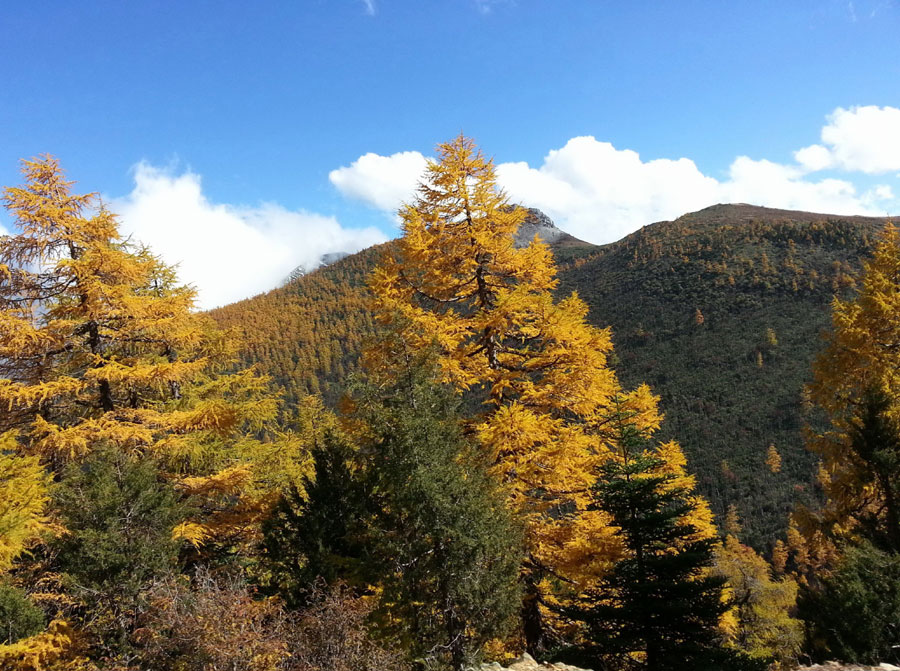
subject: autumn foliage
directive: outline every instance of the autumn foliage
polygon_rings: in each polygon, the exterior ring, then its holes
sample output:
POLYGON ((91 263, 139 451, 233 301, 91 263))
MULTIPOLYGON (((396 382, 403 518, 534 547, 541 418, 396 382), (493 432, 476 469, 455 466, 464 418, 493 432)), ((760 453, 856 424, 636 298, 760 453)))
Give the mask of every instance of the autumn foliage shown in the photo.
MULTIPOLYGON (((75 195, 54 158, 22 162, 26 186, 6 189, 2 199, 22 232, 0 239, 0 403, 6 411, 0 419, 0 434, 17 443, 20 454, 38 458, 54 472, 104 443, 126 452, 151 454, 163 460, 185 495, 204 498, 201 516, 184 524, 178 532, 196 545, 218 537, 234 541, 258 512, 274 474, 259 467, 273 452, 290 453, 291 445, 252 438, 276 417, 277 401, 263 378, 250 371, 222 374, 235 355, 236 343, 214 328, 208 319, 194 312, 194 291, 177 283, 175 272, 146 249, 121 238, 115 216, 98 203, 95 195, 75 195)), ((295 465, 282 463, 289 472, 295 465)))

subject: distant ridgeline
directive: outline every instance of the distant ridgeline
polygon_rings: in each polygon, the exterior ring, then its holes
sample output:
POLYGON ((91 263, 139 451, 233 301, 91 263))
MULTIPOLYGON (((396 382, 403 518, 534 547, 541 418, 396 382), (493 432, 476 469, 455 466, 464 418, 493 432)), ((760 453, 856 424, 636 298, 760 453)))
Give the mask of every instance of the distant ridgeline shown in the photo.
MULTIPOLYGON (((785 528, 793 503, 815 497, 815 460, 804 450, 801 431, 808 418, 803 389, 823 330, 829 326, 831 296, 853 292, 854 276, 884 220, 777 210, 744 205, 717 205, 675 220, 649 225, 617 242, 600 247, 579 240, 559 230, 540 212, 532 209, 519 235, 523 241, 537 234, 551 245, 559 265, 560 294, 576 291, 591 306, 590 321, 613 329, 618 375, 627 388, 646 381, 660 397, 666 417, 660 438, 677 437, 686 451, 702 491, 720 516, 734 502, 744 522, 744 540, 763 549, 785 528), (765 463, 772 444, 781 456, 780 470, 765 463)), ((365 279, 387 245, 380 245, 335 261, 267 293, 210 312, 222 326, 238 328, 247 341, 241 365, 257 364, 284 388, 289 404, 306 393, 322 394, 330 403, 339 399, 346 374, 354 370, 362 343, 373 330, 373 318, 366 308, 365 279)))

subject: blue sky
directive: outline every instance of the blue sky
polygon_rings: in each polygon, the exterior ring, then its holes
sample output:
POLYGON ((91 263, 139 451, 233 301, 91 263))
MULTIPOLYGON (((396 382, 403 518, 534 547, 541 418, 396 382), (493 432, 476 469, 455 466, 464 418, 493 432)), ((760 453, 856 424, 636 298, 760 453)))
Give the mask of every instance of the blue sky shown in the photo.
POLYGON ((392 211, 405 198, 435 144, 465 131, 497 160, 502 184, 514 198, 545 209, 564 227, 591 241, 606 242, 653 221, 724 200, 837 212, 894 213, 900 192, 900 7, 895 0, 736 2, 558 0, 302 0, 275 2, 69 2, 12 2, 0 16, 0 184, 18 184, 17 159, 45 152, 55 154, 83 190, 99 191, 123 214, 123 227, 181 266, 185 279, 197 285, 207 306, 266 289, 295 263, 310 263, 321 252, 361 246, 395 234, 392 211), (241 258, 253 280, 240 282, 221 269, 241 258))

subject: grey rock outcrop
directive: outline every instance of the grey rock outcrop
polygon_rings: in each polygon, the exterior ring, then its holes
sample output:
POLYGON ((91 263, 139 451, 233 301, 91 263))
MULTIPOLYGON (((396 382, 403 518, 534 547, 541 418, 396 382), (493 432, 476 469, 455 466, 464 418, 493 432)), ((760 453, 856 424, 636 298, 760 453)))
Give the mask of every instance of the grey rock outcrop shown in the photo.
POLYGON ((316 264, 309 268, 303 265, 300 265, 293 269, 283 281, 282 286, 291 282, 315 270, 332 264, 350 255, 348 252, 330 252, 322 255, 316 264))
POLYGON ((531 242, 535 235, 538 235, 542 241, 548 244, 552 244, 568 234, 556 227, 552 220, 543 212, 534 208, 528 208, 526 217, 515 236, 515 246, 519 248, 527 246, 531 242))
POLYGON ((505 668, 496 662, 481 665, 472 669, 472 671, 591 671, 560 663, 550 663, 542 664, 533 659, 528 653, 524 653, 522 656, 505 668))
POLYGON ((806 667, 800 667, 795 671, 900 671, 900 666, 896 666, 888 663, 883 663, 877 666, 870 666, 851 664, 843 664, 838 662, 830 661, 823 664, 806 667))
POLYGON ((556 227, 553 221, 543 211, 533 208, 526 208, 526 217, 514 237, 515 246, 519 248, 527 246, 533 239, 535 235, 548 245, 555 246, 563 244, 574 244, 578 245, 587 244, 556 227))

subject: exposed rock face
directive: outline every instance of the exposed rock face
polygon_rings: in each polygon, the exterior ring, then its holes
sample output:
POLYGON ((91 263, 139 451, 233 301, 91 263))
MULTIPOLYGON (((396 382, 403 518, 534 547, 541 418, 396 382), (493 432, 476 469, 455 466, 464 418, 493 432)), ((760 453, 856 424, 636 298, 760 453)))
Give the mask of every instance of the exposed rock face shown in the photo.
POLYGON ((820 665, 816 665, 808 667, 800 667, 795 671, 900 671, 900 667, 887 663, 883 663, 877 666, 867 666, 851 664, 847 665, 832 661, 820 665))
POLYGON ((330 265, 350 255, 348 252, 333 252, 322 255, 317 263, 310 268, 300 265, 292 270, 282 283, 282 286, 291 282, 319 268, 330 265))
MULTIPOLYGON (((506 668, 497 663, 483 664, 470 671, 591 671, 560 663, 552 664, 541 664, 537 662, 527 652, 506 668)), ((900 666, 884 663, 877 666, 845 665, 835 662, 826 662, 825 664, 799 668, 794 671, 900 671, 900 666)), ((692 671, 686 667, 684 671, 692 671)))
POLYGON ((521 657, 507 667, 503 667, 498 663, 483 664, 476 668, 471 671, 574 671, 591 671, 560 663, 550 664, 541 664, 535 661, 528 653, 524 653, 521 657))
POLYGON ((515 236, 516 247, 527 247, 536 235, 549 245, 554 246, 567 243, 572 244, 588 244, 557 228, 552 219, 542 212, 532 207, 526 209, 525 218, 515 236))
POLYGON ((527 215, 515 236, 515 246, 519 248, 527 246, 531 242, 535 235, 539 236, 542 241, 549 245, 554 246, 562 244, 587 244, 556 227, 552 220, 543 212, 534 208, 526 208, 527 215))
POLYGON ((536 234, 540 237, 542 241, 548 244, 552 244, 562 237, 566 235, 562 230, 558 229, 550 218, 539 209, 529 208, 525 219, 521 225, 515 236, 515 246, 519 248, 527 246, 536 234))

